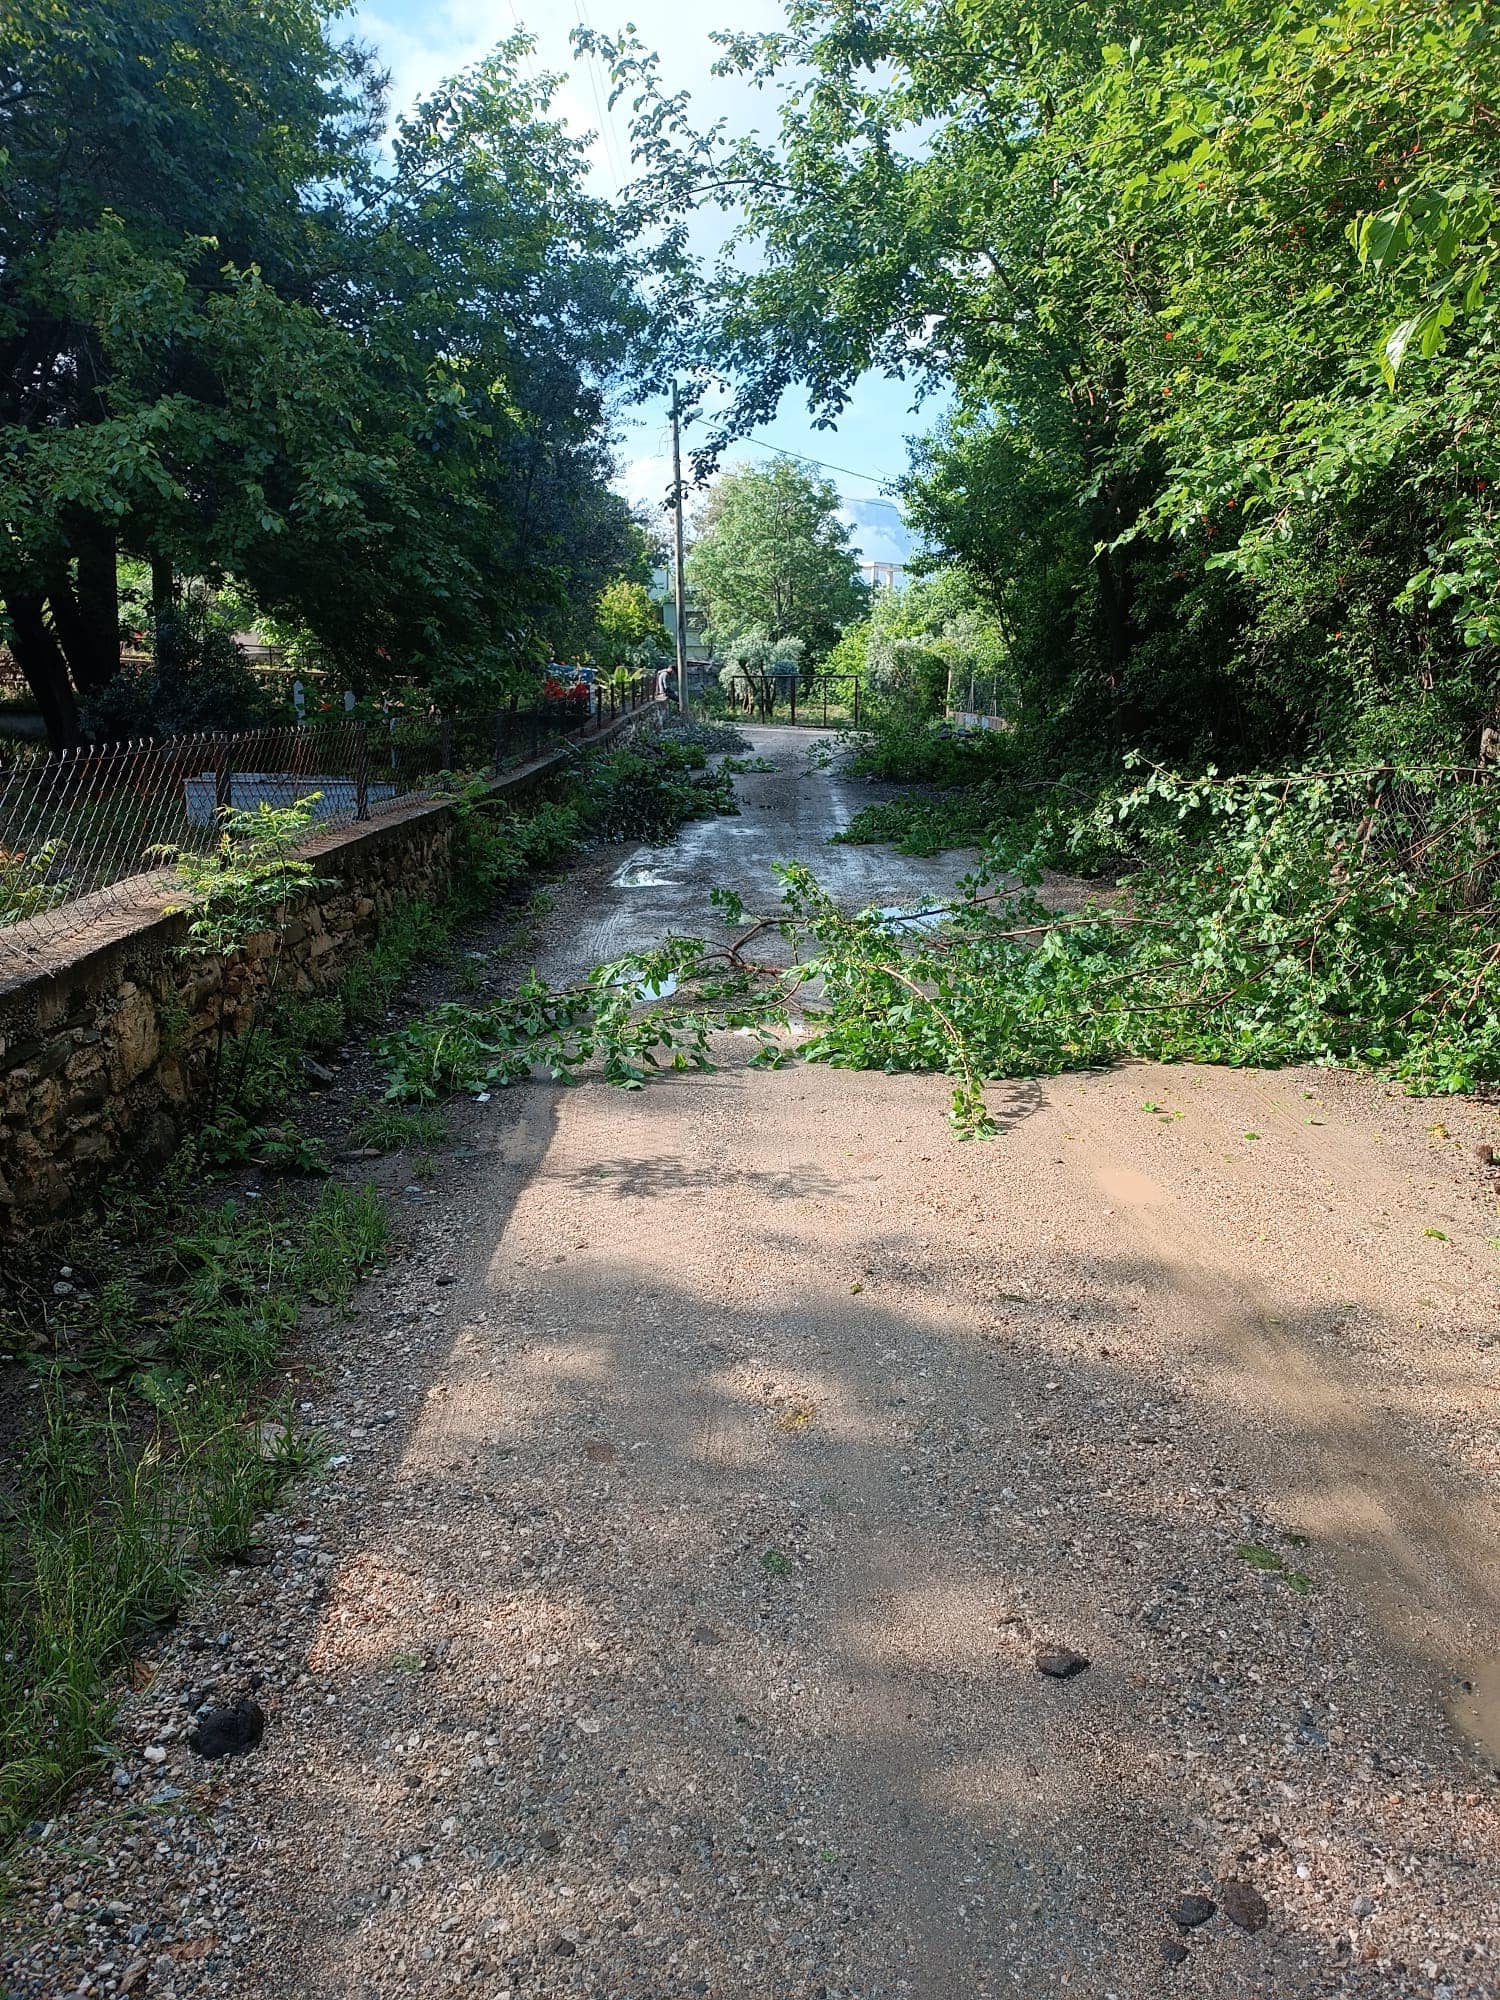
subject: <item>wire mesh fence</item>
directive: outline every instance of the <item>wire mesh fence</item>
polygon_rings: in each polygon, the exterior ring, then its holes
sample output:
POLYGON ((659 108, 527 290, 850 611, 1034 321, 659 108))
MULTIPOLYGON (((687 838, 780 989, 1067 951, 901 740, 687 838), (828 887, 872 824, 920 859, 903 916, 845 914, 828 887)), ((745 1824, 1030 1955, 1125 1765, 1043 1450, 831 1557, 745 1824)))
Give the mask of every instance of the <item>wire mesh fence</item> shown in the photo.
POLYGON ((50 938, 97 921, 112 910, 136 907, 157 885, 166 888, 171 870, 161 850, 209 852, 218 840, 224 811, 305 804, 317 832, 372 820, 431 797, 449 784, 451 773, 495 771, 527 761, 565 737, 586 738, 644 700, 640 690, 580 686, 583 692, 523 707, 516 703, 481 715, 381 717, 94 746, 58 753, 22 741, 0 745, 0 970, 13 970, 50 938))

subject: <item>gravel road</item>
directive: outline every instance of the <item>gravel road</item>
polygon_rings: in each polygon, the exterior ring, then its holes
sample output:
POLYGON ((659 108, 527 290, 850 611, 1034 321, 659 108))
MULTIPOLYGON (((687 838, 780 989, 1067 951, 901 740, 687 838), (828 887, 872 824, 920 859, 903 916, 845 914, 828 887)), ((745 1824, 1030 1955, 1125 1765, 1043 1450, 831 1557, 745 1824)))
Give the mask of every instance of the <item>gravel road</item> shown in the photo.
MULTIPOLYGON (((180 2000, 590 1996, 597 2000, 1053 2000, 1053 1996, 1477 2000, 1500 1991, 1500 1648, 1496 1192, 1474 1149, 1500 1136, 1488 1107, 1414 1102, 1367 1078, 1140 1067, 999 1089, 996 1140, 956 1142, 937 1079, 743 1067, 733 1042, 720 1073, 625 1093, 533 1086, 462 1109, 434 1182, 382 1162, 405 1249, 350 1322, 309 1330, 310 1408, 332 1457, 263 1530, 262 1561, 230 1573, 155 1658, 156 1678, 126 1706, 118 1768, 37 1837, 3 1932, 14 1996, 131 1992, 180 2000), (207 1767, 183 1741, 198 1701, 241 1691, 258 1672, 268 1724, 258 1751, 207 1767)), ((702 922, 714 880, 764 902, 769 862, 799 853, 860 902, 941 894, 954 868, 822 844, 865 792, 806 765, 789 732, 756 733, 778 772, 739 780, 743 818, 695 827, 667 854, 609 854, 561 890, 542 954, 552 971, 702 922)))

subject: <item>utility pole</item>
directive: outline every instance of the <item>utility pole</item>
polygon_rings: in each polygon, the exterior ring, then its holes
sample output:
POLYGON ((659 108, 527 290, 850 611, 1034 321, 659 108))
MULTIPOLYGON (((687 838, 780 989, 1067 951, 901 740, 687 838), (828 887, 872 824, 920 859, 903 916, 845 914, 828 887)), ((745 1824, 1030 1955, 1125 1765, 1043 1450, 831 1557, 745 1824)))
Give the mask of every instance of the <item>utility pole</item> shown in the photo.
POLYGON ((679 402, 677 382, 674 377, 672 392, 672 426, 673 450, 675 638, 678 706, 682 715, 687 713, 687 653, 684 569, 683 489, 681 472, 679 402))

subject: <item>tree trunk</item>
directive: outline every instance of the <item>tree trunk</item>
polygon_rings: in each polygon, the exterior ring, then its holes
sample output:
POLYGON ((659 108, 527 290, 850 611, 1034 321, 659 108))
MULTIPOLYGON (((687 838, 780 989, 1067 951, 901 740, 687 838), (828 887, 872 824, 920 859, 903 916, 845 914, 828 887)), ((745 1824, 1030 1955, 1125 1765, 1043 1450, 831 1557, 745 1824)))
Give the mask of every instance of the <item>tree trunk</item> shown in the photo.
POLYGON ((162 635, 163 622, 170 614, 175 598, 175 591, 172 564, 169 556, 153 551, 150 558, 152 634, 153 652, 156 664, 160 668, 163 656, 162 635))
POLYGON ((64 566, 49 579, 48 596, 54 623, 78 692, 84 696, 105 686, 120 669, 119 620, 115 533, 100 522, 89 520, 75 526, 71 538, 76 557, 77 585, 64 566))
MULTIPOLYGON (((87 531, 77 542, 77 597, 88 635, 90 674, 93 686, 102 687, 119 672, 121 656, 117 536, 113 527, 91 522, 87 531)), ((86 684, 78 679, 80 689, 86 684)))
POLYGON ((4 600, 11 621, 14 654, 34 695, 47 730, 50 746, 55 750, 77 747, 81 739, 78 711, 65 656, 55 634, 45 621, 43 597, 37 593, 9 592, 4 600))

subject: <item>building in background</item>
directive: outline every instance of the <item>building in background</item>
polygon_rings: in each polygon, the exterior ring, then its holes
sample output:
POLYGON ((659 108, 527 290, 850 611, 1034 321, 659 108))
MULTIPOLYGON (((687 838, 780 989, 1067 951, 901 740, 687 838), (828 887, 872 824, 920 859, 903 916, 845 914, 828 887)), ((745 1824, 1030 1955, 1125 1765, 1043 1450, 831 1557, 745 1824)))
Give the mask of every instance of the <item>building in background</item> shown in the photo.
POLYGON ((899 591, 904 588, 908 573, 902 564, 884 561, 861 560, 857 566, 867 586, 873 591, 882 590, 899 591))
MULTIPOLYGON (((664 565, 654 570, 648 593, 660 611, 663 624, 675 656, 676 636, 676 604, 671 570, 664 565)), ((705 615, 689 593, 686 600, 686 656, 690 664, 706 664, 712 659, 712 650, 704 637, 705 615)))

